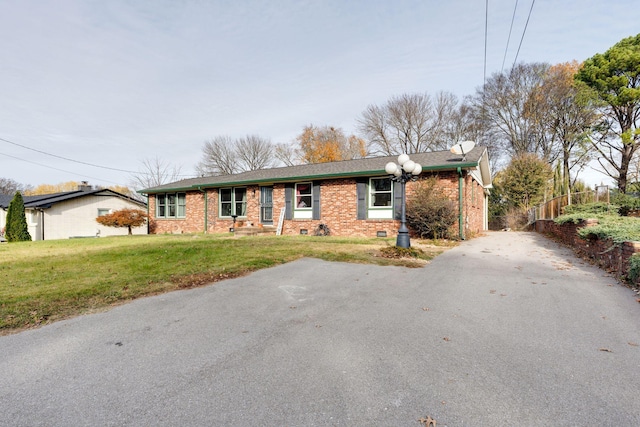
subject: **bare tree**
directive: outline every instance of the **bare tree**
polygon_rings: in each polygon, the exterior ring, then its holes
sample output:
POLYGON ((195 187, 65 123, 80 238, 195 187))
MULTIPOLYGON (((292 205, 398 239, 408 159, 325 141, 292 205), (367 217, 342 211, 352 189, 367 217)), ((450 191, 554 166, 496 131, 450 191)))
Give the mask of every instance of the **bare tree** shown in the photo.
POLYGON ((444 126, 454 113, 457 106, 457 100, 454 95, 446 92, 439 92, 434 99, 427 93, 421 94, 405 94, 393 97, 383 106, 371 105, 367 107, 358 120, 360 132, 368 139, 371 151, 376 154, 393 155, 404 153, 412 153, 430 151, 447 148, 448 142, 445 137, 444 126))
POLYGON ((535 120, 527 109, 532 92, 542 84, 543 78, 549 66, 543 63, 533 63, 529 64, 517 64, 511 70, 494 74, 488 79, 483 87, 477 90, 473 102, 476 113, 493 138, 499 138, 500 145, 505 152, 511 155, 540 152, 541 135, 536 134, 535 120))
POLYGON ((274 155, 276 159, 286 166, 293 166, 301 163, 300 159, 300 155, 294 143, 278 143, 274 145, 274 155))
POLYGON ((275 156, 273 152, 273 148, 269 140, 255 135, 249 135, 235 140, 227 136, 218 136, 204 143, 202 160, 196 165, 196 170, 200 176, 233 174, 246 171, 263 169, 275 166, 275 156))
POLYGON ((5 178, 0 178, 0 194, 9 195, 14 195, 18 190, 22 193, 32 189, 32 186, 19 183, 13 179, 5 178))
POLYGON ((245 137, 237 140, 236 153, 238 159, 242 164, 242 168, 245 170, 257 170, 274 167, 275 163, 275 158, 273 154, 273 148, 269 140, 260 137, 256 135, 249 135, 245 137))
POLYGON ((131 186, 136 189, 141 189, 155 187, 171 182, 179 180, 181 172, 181 167, 179 166, 172 165, 156 156, 155 158, 148 158, 142 161, 142 166, 139 170, 139 172, 131 177, 131 186))
POLYGON ((202 160, 196 166, 196 172, 201 176, 222 175, 233 174, 239 172, 235 149, 235 142, 229 136, 218 136, 204 143, 203 148, 202 160))

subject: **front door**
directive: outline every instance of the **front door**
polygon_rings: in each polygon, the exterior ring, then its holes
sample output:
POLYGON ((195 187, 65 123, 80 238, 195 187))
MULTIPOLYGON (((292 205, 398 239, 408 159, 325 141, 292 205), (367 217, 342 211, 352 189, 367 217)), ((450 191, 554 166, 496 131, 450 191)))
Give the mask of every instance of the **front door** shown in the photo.
POLYGON ((273 187, 260 187, 260 221, 262 224, 269 225, 273 225, 273 187))

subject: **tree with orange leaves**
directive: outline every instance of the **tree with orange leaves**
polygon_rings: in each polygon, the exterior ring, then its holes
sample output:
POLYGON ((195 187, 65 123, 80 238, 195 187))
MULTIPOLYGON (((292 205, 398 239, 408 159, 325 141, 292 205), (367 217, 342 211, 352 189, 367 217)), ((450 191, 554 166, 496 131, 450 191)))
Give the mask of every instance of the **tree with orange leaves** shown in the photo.
POLYGON ((132 227, 138 227, 146 223, 148 219, 147 213, 139 209, 122 209, 108 214, 96 217, 96 220, 99 224, 110 227, 124 228, 125 226, 128 230, 128 234, 132 236, 132 227))
POLYGON ((588 163, 591 150, 588 138, 589 131, 595 123, 598 117, 594 107, 590 100, 590 91, 583 85, 576 82, 574 77, 582 65, 576 61, 552 65, 545 73, 541 84, 533 90, 527 104, 525 113, 534 125, 534 132, 539 140, 540 155, 549 161, 558 160, 562 166, 562 193, 567 194, 573 186, 578 174, 574 173, 573 181, 570 177, 570 172, 580 170, 588 163))
POLYGON ((353 135, 346 137, 342 129, 329 126, 318 127, 310 125, 304 127, 303 131, 296 139, 299 145, 299 152, 301 161, 308 164, 329 162, 362 158, 367 155, 366 145, 364 140, 353 135))

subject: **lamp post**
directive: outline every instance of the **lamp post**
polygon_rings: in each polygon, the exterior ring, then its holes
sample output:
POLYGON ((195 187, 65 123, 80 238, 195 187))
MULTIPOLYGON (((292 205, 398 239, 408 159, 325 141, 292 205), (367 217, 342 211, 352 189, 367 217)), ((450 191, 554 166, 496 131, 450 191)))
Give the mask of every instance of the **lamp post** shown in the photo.
POLYGON ((387 163, 384 170, 388 173, 391 180, 401 183, 401 225, 398 231, 396 246, 404 248, 410 248, 410 242, 409 231, 406 225, 406 181, 415 181, 422 171, 421 165, 411 160, 407 154, 401 154, 398 158, 398 164, 391 162, 387 163))

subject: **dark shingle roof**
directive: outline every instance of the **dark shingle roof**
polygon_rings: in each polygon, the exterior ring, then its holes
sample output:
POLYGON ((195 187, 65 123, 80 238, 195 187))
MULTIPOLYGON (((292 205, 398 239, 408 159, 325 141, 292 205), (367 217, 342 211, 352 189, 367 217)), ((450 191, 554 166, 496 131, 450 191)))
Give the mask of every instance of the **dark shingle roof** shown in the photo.
MULTIPOLYGON (((89 195, 102 195, 117 196, 139 204, 142 206, 147 206, 144 202, 139 201, 109 189, 99 189, 87 191, 79 190, 73 191, 31 196, 23 196, 24 204, 25 208, 39 208, 43 209, 50 208, 53 204, 89 195)), ((6 209, 15 195, 0 195, 0 208, 6 209)))
MULTIPOLYGON (((147 194, 173 190, 184 190, 200 188, 213 188, 232 185, 293 181, 303 179, 309 179, 366 176, 373 176, 385 173, 385 165, 391 161, 397 162, 397 156, 380 157, 324 163, 310 164, 250 171, 237 174, 194 178, 178 181, 138 191, 147 194)), ((465 155, 464 161, 461 155, 454 154, 449 151, 441 151, 411 154, 410 158, 422 166, 423 171, 454 170, 459 167, 466 169, 477 167, 486 155, 486 148, 478 146, 465 155)))

